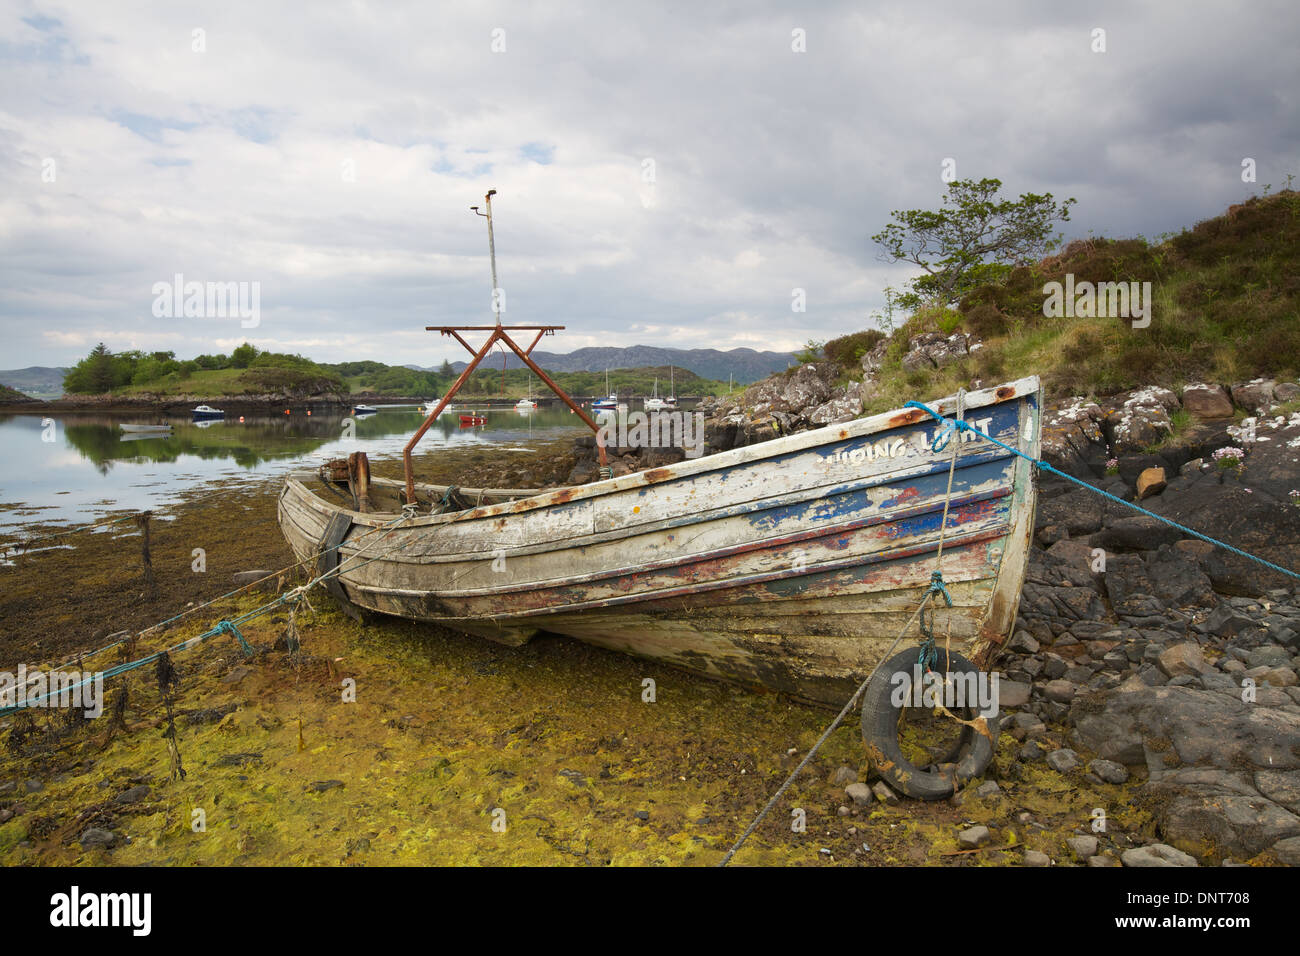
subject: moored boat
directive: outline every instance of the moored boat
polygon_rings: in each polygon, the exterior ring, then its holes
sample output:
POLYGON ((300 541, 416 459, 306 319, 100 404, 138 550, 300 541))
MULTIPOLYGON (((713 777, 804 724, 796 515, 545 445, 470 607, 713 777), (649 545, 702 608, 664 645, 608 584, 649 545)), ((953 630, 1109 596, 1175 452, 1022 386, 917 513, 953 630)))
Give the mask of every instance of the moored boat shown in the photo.
POLYGON ((192 410, 193 417, 197 419, 214 419, 224 417, 224 411, 205 404, 201 404, 192 410))
MULTIPOLYGON (((346 506, 326 477, 305 473, 287 476, 277 506, 282 531, 299 559, 318 555, 321 571, 342 568, 326 585, 348 607, 434 622, 516 646, 545 630, 729 680, 758 684, 838 708, 882 657, 929 588, 942 541, 942 572, 953 606, 935 613, 954 650, 979 661, 1006 636, 1014 620, 1032 532, 1036 490, 1030 462, 971 434, 949 437, 956 449, 931 447, 942 426, 920 408, 889 412, 586 485, 556 489, 471 489, 415 484, 414 517, 403 517, 403 482, 373 478, 365 510, 346 506)), ((1030 378, 929 403, 941 416, 960 415, 980 431, 1033 458, 1038 455, 1041 396, 1038 378, 1030 378)))

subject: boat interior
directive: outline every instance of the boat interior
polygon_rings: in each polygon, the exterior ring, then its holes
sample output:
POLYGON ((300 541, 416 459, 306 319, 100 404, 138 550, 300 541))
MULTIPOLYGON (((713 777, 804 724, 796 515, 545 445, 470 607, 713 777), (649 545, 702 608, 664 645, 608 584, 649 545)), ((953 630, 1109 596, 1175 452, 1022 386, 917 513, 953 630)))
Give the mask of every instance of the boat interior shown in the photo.
MULTIPOLYGON (((330 461, 321 466, 315 482, 303 481, 324 500, 333 501, 345 508, 364 513, 397 515, 402 513, 405 500, 405 484, 398 480, 370 476, 368 462, 364 453, 357 453, 346 458, 330 461)), ((476 488, 416 482, 415 487, 419 513, 425 515, 460 511, 527 498, 542 493, 542 489, 476 488)))

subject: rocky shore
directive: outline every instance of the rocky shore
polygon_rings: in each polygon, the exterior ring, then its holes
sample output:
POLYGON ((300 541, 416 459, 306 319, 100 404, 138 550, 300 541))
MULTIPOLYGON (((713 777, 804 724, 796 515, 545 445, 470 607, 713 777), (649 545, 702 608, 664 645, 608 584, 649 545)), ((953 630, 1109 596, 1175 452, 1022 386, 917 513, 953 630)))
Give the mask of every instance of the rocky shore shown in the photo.
MULTIPOLYGON (((1016 747, 1004 770, 1012 781, 1034 766, 1073 782, 1119 784, 1153 813, 1158 836, 1142 838, 1105 828, 1106 806, 1078 826, 1056 861, 1092 865, 1169 866, 1253 862, 1300 865, 1300 592, 1295 579, 1171 527, 1161 516, 1288 569, 1300 567, 1300 411, 1293 411, 1300 384, 1260 380, 1224 385, 1194 382, 1181 391, 1144 387, 1093 401, 1076 397, 1049 403, 1043 415, 1043 455, 1054 466, 1095 488, 1161 517, 1149 517, 1059 477, 1044 474, 1019 618, 998 662, 1005 727, 1016 747)), ((735 399, 704 401, 706 455, 853 418, 874 392, 874 374, 883 359, 884 342, 862 359, 863 381, 837 384, 843 369, 816 362, 757 384, 735 399)), ((914 368, 939 368, 981 346, 968 336, 933 333, 912 339, 902 361, 914 368)), ((610 449, 616 475, 682 460, 681 448, 610 449)), ((882 784, 849 783, 845 807, 897 798, 882 784)), ((584 435, 570 481, 595 477, 595 441, 584 435)), ((990 779, 953 798, 994 798, 1000 787, 990 779)), ((1045 866, 1052 857, 1030 850, 1022 862, 1045 866)))

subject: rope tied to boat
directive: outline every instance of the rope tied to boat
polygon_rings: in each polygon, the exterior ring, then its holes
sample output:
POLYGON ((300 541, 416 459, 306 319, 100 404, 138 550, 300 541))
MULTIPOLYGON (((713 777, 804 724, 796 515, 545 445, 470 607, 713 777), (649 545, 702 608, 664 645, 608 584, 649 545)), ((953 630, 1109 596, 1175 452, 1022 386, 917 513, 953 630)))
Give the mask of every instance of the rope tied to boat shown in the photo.
MULTIPOLYGON (((925 639, 921 646, 919 662, 924 672, 929 672, 938 659, 933 630, 933 607, 929 608, 929 620, 926 616, 926 605, 923 604, 918 624, 925 639)), ((941 570, 936 569, 932 573, 927 595, 939 594, 950 609, 953 605, 953 600, 945 585, 941 570)))
POLYGON ((1300 573, 1281 566, 1256 555, 1204 534, 1171 519, 1136 505, 1065 472, 1041 458, 1035 458, 975 428, 965 421, 947 419, 925 404, 909 400, 904 407, 916 408, 926 412, 936 419, 948 423, 945 431, 958 430, 971 432, 979 440, 986 440, 1020 458, 1024 459, 1037 469, 1051 473, 1101 497, 1168 525, 1186 534, 1261 565, 1273 571, 1300 581, 1300 573))
POLYGON ((238 641, 241 647, 243 653, 246 658, 253 656, 253 650, 244 636, 235 623, 229 620, 222 620, 214 627, 210 633, 214 636, 223 633, 228 633, 233 635, 238 641))

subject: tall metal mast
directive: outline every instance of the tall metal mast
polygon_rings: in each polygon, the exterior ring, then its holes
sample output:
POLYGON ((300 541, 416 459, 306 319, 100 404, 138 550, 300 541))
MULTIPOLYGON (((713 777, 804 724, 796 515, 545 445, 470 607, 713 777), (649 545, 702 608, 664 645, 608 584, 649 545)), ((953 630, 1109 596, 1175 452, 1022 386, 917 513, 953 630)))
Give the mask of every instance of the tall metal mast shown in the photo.
POLYGON ((478 205, 470 208, 478 215, 487 219, 492 285, 492 299, 497 327, 501 325, 499 289, 497 278, 491 204, 491 197, 497 193, 496 189, 490 189, 485 196, 486 213, 480 213, 478 205))

